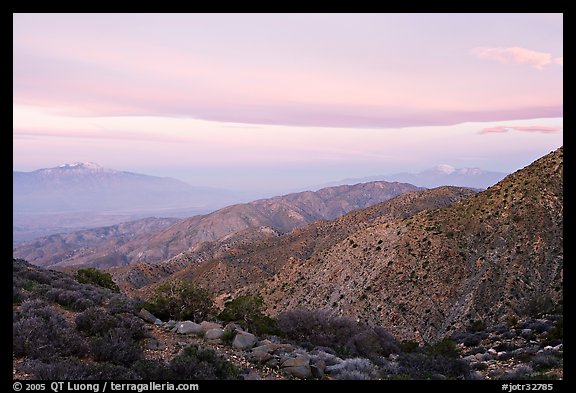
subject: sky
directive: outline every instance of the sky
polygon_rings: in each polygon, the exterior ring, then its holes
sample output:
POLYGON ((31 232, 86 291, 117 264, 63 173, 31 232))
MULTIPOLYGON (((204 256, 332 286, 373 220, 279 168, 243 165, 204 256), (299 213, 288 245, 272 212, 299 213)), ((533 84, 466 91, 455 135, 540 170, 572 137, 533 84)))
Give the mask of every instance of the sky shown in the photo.
POLYGON ((78 161, 92 161, 109 168, 177 178, 195 185, 244 190, 289 190, 338 180, 407 171, 416 172, 440 164, 513 172, 563 144, 563 14, 13 14, 13 169, 26 171, 78 161))

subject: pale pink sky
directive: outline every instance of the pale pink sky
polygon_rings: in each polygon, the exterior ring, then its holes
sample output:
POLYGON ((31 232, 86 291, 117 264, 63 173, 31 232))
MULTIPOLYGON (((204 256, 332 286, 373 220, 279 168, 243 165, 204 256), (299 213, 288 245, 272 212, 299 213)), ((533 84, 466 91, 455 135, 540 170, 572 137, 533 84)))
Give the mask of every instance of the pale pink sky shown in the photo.
POLYGON ((254 187, 313 184, 344 178, 422 169, 439 163, 512 172, 562 144, 563 89, 563 17, 558 14, 15 14, 13 51, 14 169, 29 170, 70 161, 95 161, 109 167, 178 177, 195 184, 254 187))

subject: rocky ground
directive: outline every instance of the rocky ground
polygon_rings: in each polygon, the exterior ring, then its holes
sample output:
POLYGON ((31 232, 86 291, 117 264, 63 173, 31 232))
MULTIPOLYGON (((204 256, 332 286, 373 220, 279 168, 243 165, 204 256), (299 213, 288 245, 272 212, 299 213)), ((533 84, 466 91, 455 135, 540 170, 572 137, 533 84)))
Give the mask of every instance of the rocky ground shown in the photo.
MULTIPOLYGON (((147 321, 151 338, 146 340, 145 356, 149 359, 160 359, 168 361, 189 345, 198 345, 211 348, 242 370, 242 379, 350 379, 381 379, 405 377, 399 374, 398 353, 373 363, 367 359, 343 359, 325 348, 317 348, 308 351, 294 344, 285 342, 276 337, 260 338, 242 330, 237 324, 222 325, 214 322, 195 323, 188 321, 179 322, 175 321, 162 322, 143 309, 140 316, 147 321)), ((529 319, 504 325, 487 328, 481 326, 474 332, 461 332, 453 335, 452 340, 456 342, 460 358, 470 366, 469 379, 563 379, 563 367, 562 315, 545 315, 538 319, 529 319)), ((445 379, 445 376, 436 374, 433 379, 445 379)))

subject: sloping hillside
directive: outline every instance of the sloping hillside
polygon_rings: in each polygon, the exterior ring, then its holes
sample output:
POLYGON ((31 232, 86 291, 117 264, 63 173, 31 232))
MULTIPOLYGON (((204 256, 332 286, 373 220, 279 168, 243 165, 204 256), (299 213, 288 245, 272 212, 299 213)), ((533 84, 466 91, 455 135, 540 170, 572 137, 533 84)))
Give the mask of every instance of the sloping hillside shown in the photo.
POLYGON ((448 207, 432 211, 425 211, 400 221, 372 225, 349 234, 345 239, 329 247, 318 249, 304 261, 294 259, 261 290, 271 312, 296 308, 326 309, 385 326, 400 338, 428 341, 439 339, 455 329, 479 320, 488 323, 497 323, 516 316, 528 315, 556 307, 562 302, 563 278, 563 149, 559 148, 485 191, 448 207))
MULTIPOLYGON (((457 201, 475 195, 473 190, 454 187, 443 187, 437 189, 406 193, 395 198, 368 208, 352 212, 333 221, 319 221, 297 229, 282 236, 268 228, 263 227, 226 238, 221 241, 200 243, 189 251, 160 264, 141 264, 113 270, 115 277, 127 289, 140 288, 158 282, 159 277, 169 277, 193 281, 208 287, 215 293, 221 295, 258 288, 263 281, 271 277, 291 261, 302 261, 320 250, 326 249, 345 239, 348 235, 368 226, 391 221, 410 216, 423 210, 447 206, 457 201)), ((151 290, 144 287, 144 292, 151 290)))

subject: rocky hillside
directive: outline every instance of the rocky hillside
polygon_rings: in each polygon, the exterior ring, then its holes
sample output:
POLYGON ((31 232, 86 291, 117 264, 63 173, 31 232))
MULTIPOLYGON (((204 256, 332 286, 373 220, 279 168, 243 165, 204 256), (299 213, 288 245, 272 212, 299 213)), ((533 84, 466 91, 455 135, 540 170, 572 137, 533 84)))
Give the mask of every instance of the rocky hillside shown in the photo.
POLYGON ((487 190, 445 208, 423 211, 408 218, 392 222, 378 223, 353 231, 340 241, 318 249, 303 258, 293 258, 260 290, 271 313, 295 308, 324 309, 384 326, 399 338, 428 342, 438 340, 476 320, 491 324, 556 308, 562 303, 563 279, 563 148, 558 149, 511 175, 487 190))
POLYGON ((240 291, 256 290, 263 281, 272 277, 291 261, 302 261, 321 250, 332 247, 353 233, 369 226, 392 221, 412 215, 423 210, 445 207, 455 202, 476 194, 471 189, 453 187, 443 187, 436 189, 405 193, 392 199, 365 209, 353 211, 333 221, 318 221, 283 235, 267 227, 261 227, 241 232, 218 241, 201 243, 193 247, 188 251, 160 264, 139 264, 111 270, 117 281, 127 290, 143 288, 143 295, 151 289, 145 287, 158 282, 161 277, 175 278, 194 282, 209 288, 216 294, 225 296, 240 291))
POLYGON ((218 240, 240 231, 254 228, 267 227, 276 232, 283 233, 321 219, 333 219, 353 210, 364 208, 389 199, 404 193, 421 189, 409 184, 378 182, 326 188, 315 192, 304 192, 230 206, 206 215, 195 216, 181 221, 166 229, 135 238, 118 246, 110 247, 106 244, 94 248, 88 253, 66 249, 59 258, 50 256, 50 249, 53 245, 53 239, 42 239, 33 247, 17 247, 13 255, 27 259, 31 262, 51 266, 67 266, 80 265, 105 267, 143 262, 160 262, 187 250, 200 242, 218 240))

